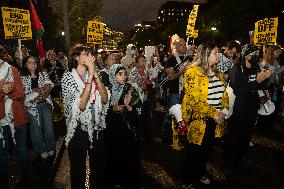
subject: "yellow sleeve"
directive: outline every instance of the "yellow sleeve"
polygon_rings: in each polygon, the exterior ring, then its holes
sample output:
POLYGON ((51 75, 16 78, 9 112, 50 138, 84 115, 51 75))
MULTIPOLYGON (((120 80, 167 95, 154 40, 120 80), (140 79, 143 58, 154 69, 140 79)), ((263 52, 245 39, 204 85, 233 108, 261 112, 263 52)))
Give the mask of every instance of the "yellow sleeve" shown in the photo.
POLYGON ((199 115, 203 117, 209 117, 213 118, 217 116, 218 112, 217 109, 207 103, 207 94, 205 94, 208 86, 203 80, 207 78, 201 74, 198 68, 189 68, 184 75, 184 91, 185 91, 182 105, 183 115, 184 118, 187 122, 189 118, 190 120, 190 115, 192 114, 191 110, 193 110, 195 114, 199 115))

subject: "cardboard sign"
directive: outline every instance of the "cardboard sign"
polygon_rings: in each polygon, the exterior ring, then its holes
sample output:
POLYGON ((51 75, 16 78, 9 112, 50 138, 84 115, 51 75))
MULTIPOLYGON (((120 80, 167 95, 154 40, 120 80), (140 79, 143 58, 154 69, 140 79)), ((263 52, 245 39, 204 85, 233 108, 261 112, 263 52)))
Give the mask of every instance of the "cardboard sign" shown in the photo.
POLYGON ((188 35, 189 37, 196 38, 198 37, 198 30, 194 30, 193 32, 188 35))
POLYGON ((103 37, 103 35, 104 27, 102 23, 95 21, 88 21, 87 32, 87 43, 93 44, 97 44, 102 45, 103 37))
POLYGON ((260 20, 255 23, 254 38, 254 44, 257 45, 272 45, 276 43, 277 36, 278 18, 278 17, 274 18, 265 18, 264 20, 260 20))
POLYGON ((32 39, 32 31, 29 10, 17 9, 18 8, 1 7, 2 13, 3 23, 4 27, 5 39, 21 39, 23 40, 32 39))
POLYGON ((197 16, 198 10, 199 5, 194 5, 192 10, 191 11, 189 16, 188 23, 186 31, 186 35, 189 36, 193 35, 196 36, 196 33, 194 29, 197 16))

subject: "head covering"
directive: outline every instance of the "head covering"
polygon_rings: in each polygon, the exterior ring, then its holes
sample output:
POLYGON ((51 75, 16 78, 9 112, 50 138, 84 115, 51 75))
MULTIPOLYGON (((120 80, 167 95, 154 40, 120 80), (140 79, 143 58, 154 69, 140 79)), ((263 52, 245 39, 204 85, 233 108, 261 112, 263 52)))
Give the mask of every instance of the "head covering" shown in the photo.
POLYGON ((46 59, 50 60, 49 59, 49 54, 56 51, 52 50, 48 50, 46 53, 46 59))
POLYGON ((117 103, 118 103, 119 100, 123 91, 124 85, 119 84, 116 80, 116 74, 121 70, 127 70, 120 64, 113 64, 109 71, 109 80, 112 85, 111 92, 111 97, 110 102, 111 106, 112 106, 117 103))
POLYGON ((254 52, 259 51, 261 50, 257 47, 257 46, 249 44, 245 44, 247 45, 242 46, 241 53, 241 57, 243 58, 248 55, 254 52))

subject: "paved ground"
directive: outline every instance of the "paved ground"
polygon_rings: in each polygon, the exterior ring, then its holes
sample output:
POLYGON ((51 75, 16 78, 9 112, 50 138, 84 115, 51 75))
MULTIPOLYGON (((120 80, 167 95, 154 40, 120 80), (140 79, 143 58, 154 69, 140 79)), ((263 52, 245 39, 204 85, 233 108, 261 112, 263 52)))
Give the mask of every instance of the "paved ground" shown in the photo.
MULTIPOLYGON (((280 189, 284 188, 284 127, 281 126, 279 120, 275 120, 271 125, 272 129, 269 131, 261 131, 256 128, 252 139, 254 146, 249 148, 248 155, 246 159, 247 164, 254 170, 254 176, 248 177, 249 176, 236 175, 230 179, 225 179, 220 169, 222 162, 221 154, 222 150, 222 143, 216 144, 214 148, 213 153, 207 166, 208 174, 212 181, 211 186, 204 186, 200 185, 199 188, 224 189, 280 189)), ((162 112, 156 112, 153 122, 153 135, 152 140, 147 140, 141 143, 140 147, 141 167, 141 181, 144 189, 178 189, 182 187, 179 179, 179 174, 182 163, 182 152, 174 150, 168 145, 162 142, 160 136, 160 129, 164 115, 162 112)), ((69 164, 66 150, 62 147, 63 139, 64 127, 61 126, 57 128, 58 137, 57 148, 57 154, 55 158, 51 158, 45 161, 35 160, 33 164, 33 177, 35 184, 32 188, 51 188, 47 183, 52 180, 52 188, 64 189, 70 188, 69 169, 69 164)), ((14 177, 16 182, 18 178, 14 177)), ((14 171, 16 176, 17 171, 14 171)))

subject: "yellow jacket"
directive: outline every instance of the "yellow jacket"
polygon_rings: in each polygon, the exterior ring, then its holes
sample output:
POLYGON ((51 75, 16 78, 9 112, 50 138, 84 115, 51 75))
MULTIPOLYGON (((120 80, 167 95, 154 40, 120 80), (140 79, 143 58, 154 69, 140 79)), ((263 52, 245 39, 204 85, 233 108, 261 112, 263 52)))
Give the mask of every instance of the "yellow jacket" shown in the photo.
MULTIPOLYGON (((185 71, 184 78, 184 95, 182 103, 182 116, 185 121, 187 125, 188 130, 187 139, 190 143, 201 145, 203 137, 205 132, 206 125, 205 118, 213 118, 217 116, 218 110, 212 106, 207 103, 209 79, 202 71, 200 67, 196 66, 192 66, 185 71)), ((229 100, 228 95, 225 90, 223 97, 221 101, 222 109, 228 109, 229 105, 229 100)), ((219 137, 223 135, 224 131, 224 125, 217 125, 215 132, 215 137, 219 137)), ((221 73, 217 73, 216 77, 217 76, 225 85, 225 81, 221 73)))

